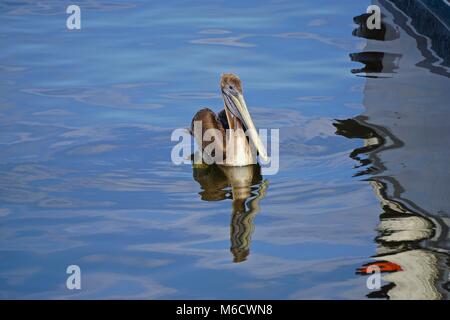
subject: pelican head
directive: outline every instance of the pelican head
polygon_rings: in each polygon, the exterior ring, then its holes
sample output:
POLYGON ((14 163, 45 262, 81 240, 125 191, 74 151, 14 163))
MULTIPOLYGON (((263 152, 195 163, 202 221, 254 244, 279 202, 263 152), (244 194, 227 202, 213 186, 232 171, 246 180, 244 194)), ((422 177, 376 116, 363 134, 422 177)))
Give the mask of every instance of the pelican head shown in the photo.
POLYGON ((248 136, 252 141, 261 158, 264 162, 268 162, 267 151, 258 134, 245 102, 243 95, 242 83, 238 76, 228 73, 222 75, 220 84, 228 122, 230 129, 238 129, 242 127, 243 130, 247 132, 248 136))

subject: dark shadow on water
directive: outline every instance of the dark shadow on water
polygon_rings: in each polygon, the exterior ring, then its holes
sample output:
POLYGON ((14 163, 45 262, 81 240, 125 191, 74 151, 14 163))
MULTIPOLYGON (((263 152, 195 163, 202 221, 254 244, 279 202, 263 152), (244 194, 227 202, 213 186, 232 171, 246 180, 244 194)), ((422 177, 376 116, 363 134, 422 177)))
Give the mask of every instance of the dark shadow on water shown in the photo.
POLYGON ((390 41, 398 38, 399 36, 398 28, 396 28, 390 24, 383 21, 384 16, 381 14, 382 21, 380 29, 369 29, 367 26, 367 21, 371 14, 365 13, 360 15, 353 18, 353 22, 359 26, 353 30, 352 35, 358 37, 362 37, 368 39, 383 41, 390 41))
POLYGON ((395 71, 398 67, 398 62, 402 55, 400 54, 394 54, 382 52, 360 52, 358 53, 351 53, 350 56, 351 61, 359 62, 365 65, 363 68, 356 68, 351 70, 351 73, 356 74, 364 73, 368 76, 377 77, 382 77, 373 75, 376 74, 384 74, 395 73, 395 71))
POLYGON ((360 168, 365 167, 365 169, 354 174, 354 176, 359 176, 377 172, 380 168, 376 166, 372 165, 373 161, 369 158, 364 157, 362 156, 384 145, 385 141, 381 135, 371 128, 362 124, 354 119, 348 119, 344 120, 337 120, 333 125, 337 128, 335 134, 351 139, 355 138, 364 139, 371 142, 365 144, 363 147, 357 148, 352 151, 349 156, 353 159, 359 162, 359 165, 355 166, 355 168, 360 168))

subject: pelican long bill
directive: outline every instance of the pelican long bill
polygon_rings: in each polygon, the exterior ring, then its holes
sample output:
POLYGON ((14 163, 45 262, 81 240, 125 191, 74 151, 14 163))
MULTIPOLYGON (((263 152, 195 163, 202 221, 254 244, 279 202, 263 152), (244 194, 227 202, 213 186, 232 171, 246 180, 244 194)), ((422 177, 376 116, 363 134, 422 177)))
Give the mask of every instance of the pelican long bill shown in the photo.
POLYGON ((225 102, 230 110, 232 110, 232 113, 238 113, 234 115, 239 118, 247 129, 247 133, 257 150, 261 159, 265 162, 269 161, 268 160, 267 151, 258 134, 255 126, 249 112, 242 94, 240 93, 233 94, 226 91, 224 93, 228 99, 225 99, 225 102))

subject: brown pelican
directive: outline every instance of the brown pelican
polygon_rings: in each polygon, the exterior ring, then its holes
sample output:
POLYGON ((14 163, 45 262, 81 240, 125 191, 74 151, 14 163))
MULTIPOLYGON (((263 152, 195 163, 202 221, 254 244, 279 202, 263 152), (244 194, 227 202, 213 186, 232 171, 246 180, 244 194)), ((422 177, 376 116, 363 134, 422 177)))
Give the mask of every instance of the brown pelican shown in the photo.
POLYGON ((213 111, 208 108, 204 108, 197 112, 192 121, 191 128, 191 132, 196 140, 201 149, 203 158, 205 157, 204 150, 214 140, 216 147, 209 156, 213 158, 218 154, 222 155, 219 161, 214 161, 214 163, 226 166, 245 166, 257 163, 256 160, 256 152, 258 152, 261 159, 264 161, 268 160, 265 147, 260 139, 246 105, 243 95, 242 83, 238 76, 231 74, 223 74, 221 78, 220 85, 224 103, 224 109, 216 115, 213 111), (209 131, 213 131, 210 142, 204 140, 205 134, 209 131), (201 125, 201 129, 197 129, 196 123, 201 125), (252 142, 253 146, 249 143, 252 142))
POLYGON ((231 251, 234 257, 234 262, 242 262, 246 259, 250 251, 251 236, 254 228, 253 219, 259 211, 259 202, 265 195, 268 182, 262 181, 260 165, 256 161, 257 152, 264 163, 268 160, 266 150, 258 135, 254 124, 247 108, 243 95, 242 84, 239 78, 233 74, 223 74, 220 81, 221 90, 224 101, 224 109, 216 115, 212 110, 205 108, 197 112, 192 121, 191 132, 200 148, 202 160, 209 155, 205 151, 213 139, 216 147, 209 156, 209 160, 215 157, 218 151, 222 156, 217 162, 203 161, 199 163, 193 162, 193 172, 194 178, 200 185, 203 190, 201 194, 202 200, 211 201, 219 201, 231 197, 233 201, 230 231, 231 251), (210 129, 214 129, 209 139, 203 139, 210 129), (231 187, 231 194, 227 189, 231 187), (200 128, 196 125, 201 124, 200 128))

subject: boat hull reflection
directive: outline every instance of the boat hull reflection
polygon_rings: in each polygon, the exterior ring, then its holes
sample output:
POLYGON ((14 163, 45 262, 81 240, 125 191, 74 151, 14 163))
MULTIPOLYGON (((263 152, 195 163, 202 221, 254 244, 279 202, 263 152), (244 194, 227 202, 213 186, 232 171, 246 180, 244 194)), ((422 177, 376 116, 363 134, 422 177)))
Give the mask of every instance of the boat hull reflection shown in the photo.
POLYGON ((357 274, 367 275, 370 265, 379 266, 386 284, 378 290, 368 292, 367 297, 372 298, 403 299, 449 299, 450 205, 448 195, 450 176, 448 165, 450 145, 450 113, 445 102, 450 100, 450 75, 449 71, 450 51, 441 49, 449 44, 450 37, 445 20, 437 18, 442 12, 437 6, 438 2, 426 4, 420 1, 381 0, 372 2, 380 7, 383 13, 381 30, 377 32, 364 29, 366 15, 355 17, 354 22, 360 25, 354 30, 353 35, 368 39, 364 51, 350 54, 350 60, 364 64, 363 68, 350 70, 357 75, 366 77, 363 102, 365 109, 364 113, 351 119, 339 120, 335 123, 336 134, 351 138, 363 139, 365 145, 350 152, 350 157, 359 162, 357 176, 364 176, 371 185, 380 203, 381 212, 375 240, 377 248, 372 260, 356 270, 357 274))

